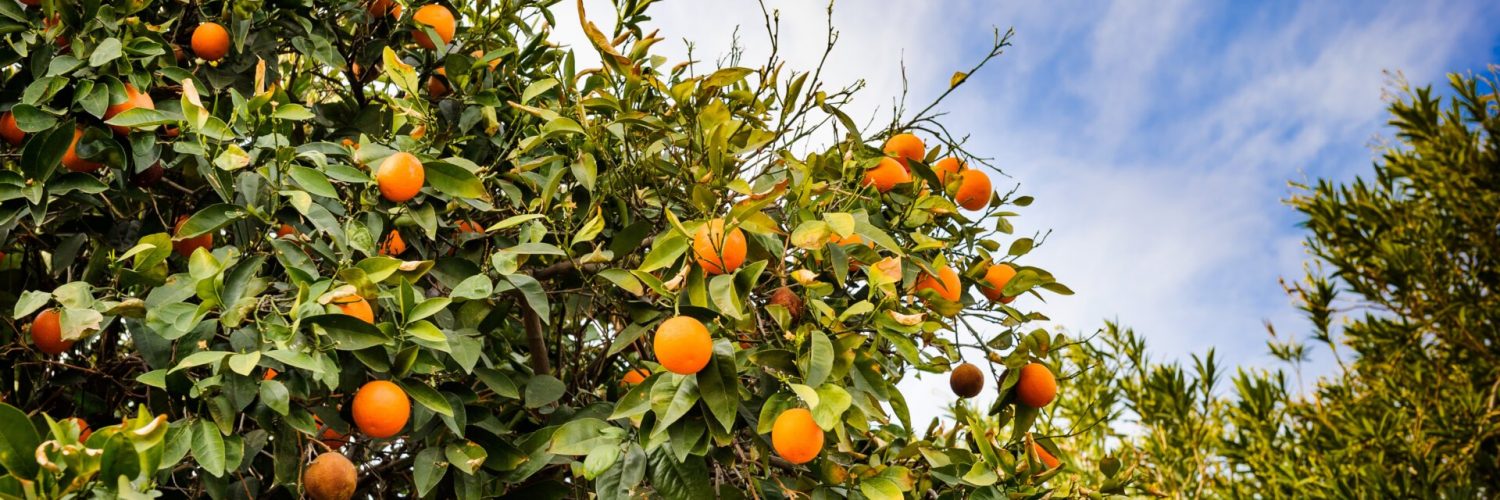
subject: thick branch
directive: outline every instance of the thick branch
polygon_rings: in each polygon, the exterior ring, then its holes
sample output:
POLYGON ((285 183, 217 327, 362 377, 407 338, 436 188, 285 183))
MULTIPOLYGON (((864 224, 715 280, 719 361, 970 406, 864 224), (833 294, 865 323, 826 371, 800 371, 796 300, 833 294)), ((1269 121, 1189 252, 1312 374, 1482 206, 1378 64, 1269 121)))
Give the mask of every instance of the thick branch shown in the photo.
POLYGON ((536 312, 529 307, 524 307, 523 312, 523 322, 528 346, 531 356, 534 374, 541 375, 551 375, 550 357, 545 342, 541 321, 536 312))

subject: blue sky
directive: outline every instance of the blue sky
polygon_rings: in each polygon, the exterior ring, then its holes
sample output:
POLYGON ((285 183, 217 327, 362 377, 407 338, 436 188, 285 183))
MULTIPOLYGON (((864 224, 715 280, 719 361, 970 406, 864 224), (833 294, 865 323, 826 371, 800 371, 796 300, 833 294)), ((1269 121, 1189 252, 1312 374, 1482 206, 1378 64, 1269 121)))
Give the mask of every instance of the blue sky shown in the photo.
MULTIPOLYGON (((987 50, 993 27, 1016 27, 1015 45, 944 105, 949 129, 970 134, 969 149, 989 158, 1006 175, 995 182, 1002 191, 1017 183, 1038 200, 1015 221, 1020 232, 1053 230, 1052 237, 1026 261, 1047 268, 1079 293, 1044 303, 1022 299, 1057 320, 1053 327, 1086 334, 1113 318, 1145 335, 1158 360, 1182 359, 1214 347, 1229 366, 1270 367, 1264 322, 1271 321, 1281 333, 1301 334, 1307 330, 1277 279, 1299 280, 1305 260, 1297 214, 1281 202, 1293 192, 1287 182, 1325 178, 1344 180, 1369 172, 1380 140, 1388 135, 1381 90, 1391 88, 1385 71, 1400 71, 1411 84, 1443 87, 1447 71, 1482 71, 1500 57, 1500 3, 1476 1, 1424 2, 1397 1, 1241 2, 1155 1, 907 1, 841 0, 835 4, 833 23, 842 35, 827 72, 832 83, 866 82, 852 115, 887 121, 891 100, 901 92, 901 66, 904 61, 914 105, 941 93, 953 71, 967 68, 987 50)), ((668 0, 653 8, 655 23, 669 39, 662 52, 680 61, 685 39, 695 41, 699 60, 726 52, 736 24, 749 61, 762 61, 766 50, 759 7, 749 0, 668 0)), ((781 13, 784 54, 793 68, 811 68, 822 47, 826 3, 807 0, 766 0, 781 13)), ((902 384, 919 418, 935 416, 952 397, 943 378, 929 376, 902 384)), ((581 41, 572 8, 559 9, 559 37, 581 41)), ((606 28, 614 17, 607 1, 587 1, 592 19, 606 28)), ((1329 357, 1318 351, 1311 372, 1327 372, 1329 357)))

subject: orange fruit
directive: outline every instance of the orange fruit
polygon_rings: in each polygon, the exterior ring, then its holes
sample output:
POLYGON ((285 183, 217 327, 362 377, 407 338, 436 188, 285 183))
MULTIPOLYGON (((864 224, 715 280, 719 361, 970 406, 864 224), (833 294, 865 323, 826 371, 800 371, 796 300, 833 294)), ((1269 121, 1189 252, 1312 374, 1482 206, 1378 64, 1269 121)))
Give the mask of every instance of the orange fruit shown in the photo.
MULTIPOLYGON (((189 257, 199 248, 211 249, 213 245, 213 238, 212 231, 195 237, 174 239, 173 244, 173 248, 176 253, 184 257, 189 257)), ((182 227, 189 218, 186 214, 178 217, 178 221, 174 227, 174 233, 180 234, 182 227)))
POLYGON ((379 250, 380 254, 393 257, 398 256, 406 251, 406 245, 402 239, 398 231, 393 230, 389 234, 379 250))
POLYGON ((57 309, 47 309, 37 314, 31 326, 31 333, 32 341, 40 351, 49 355, 58 355, 70 349, 75 341, 65 341, 61 339, 60 320, 60 315, 57 309))
POLYGON ((460 233, 483 233, 485 232, 484 228, 477 223, 470 220, 462 220, 457 223, 457 231, 460 233))
POLYGON ((698 228, 693 237, 692 248, 698 264, 708 275, 722 274, 736 270, 744 263, 747 251, 747 241, 743 232, 738 228, 734 228, 726 235, 724 231, 725 221, 721 218, 716 218, 705 223, 698 228))
POLYGON ((950 373, 950 389, 961 398, 971 398, 977 395, 982 391, 985 381, 982 372, 977 366, 970 363, 962 363, 950 373))
POLYGON ((354 465, 341 453, 329 451, 318 456, 304 469, 302 476, 302 486, 307 495, 314 500, 348 500, 353 497, 357 484, 357 471, 354 465))
POLYGON ((947 184, 949 175, 956 174, 963 170, 967 169, 966 163, 954 157, 946 157, 936 162, 933 166, 934 172, 940 183, 947 184))
POLYGON ((633 386, 642 382, 651 375, 650 371, 644 368, 637 368, 627 372, 622 378, 621 385, 626 386, 633 386))
POLYGON ((282 223, 278 228, 275 233, 278 238, 283 238, 292 235, 298 234, 295 228, 288 224, 282 223))
POLYGON ((925 159, 925 145, 921 139, 911 133, 902 133, 893 136, 887 140, 882 149, 888 155, 899 161, 900 165, 909 170, 909 160, 919 160, 925 159))
POLYGON ((810 411, 804 408, 795 408, 784 411, 776 417, 771 434, 773 448, 780 457, 794 464, 802 464, 810 461, 819 454, 823 445, 824 434, 815 422, 810 411))
POLYGON ((1033 442, 1033 447, 1041 461, 1045 465, 1048 470, 1056 468, 1061 462, 1038 443, 1033 442))
POLYGON ((276 378, 279 374, 279 372, 273 368, 267 368, 264 373, 262 379, 263 381, 268 380, 272 380, 276 378))
POLYGON ((958 173, 961 177, 959 185, 954 195, 954 201, 960 206, 969 210, 979 210, 988 205, 992 195, 992 186, 988 175, 977 169, 966 169, 958 173))
POLYGON ((18 128, 15 118, 11 112, 6 112, 0 115, 0 137, 12 146, 20 146, 25 138, 26 134, 18 128))
POLYGON ((78 156, 77 151, 78 144, 84 134, 83 128, 76 128, 73 140, 68 149, 64 154, 62 161, 64 167, 73 172, 91 172, 99 169, 103 167, 102 163, 84 159, 78 156))
POLYGON ((1015 393, 1018 400, 1022 403, 1033 408, 1042 408, 1051 403, 1056 396, 1057 388, 1055 376, 1045 365, 1033 362, 1023 367, 1020 372, 1019 378, 1015 386, 1015 393))
POLYGON ((440 69, 437 74, 430 75, 426 83, 426 88, 430 97, 434 99, 438 99, 447 95, 450 90, 445 82, 445 76, 441 76, 444 70, 440 69))
POLYGON ((190 44, 194 54, 208 61, 217 61, 223 58, 229 52, 230 46, 229 32, 221 25, 213 22, 207 22, 201 24, 194 29, 190 44))
MULTIPOLYGON (((70 43, 68 38, 60 32, 58 32, 54 41, 55 46, 66 51, 70 43)), ((55 14, 52 17, 43 19, 43 24, 46 29, 50 30, 61 22, 59 15, 55 14)))
POLYGON ((383 197, 391 202, 402 203, 414 198, 420 191, 425 180, 425 170, 422 163, 412 154, 404 152, 398 152, 386 158, 380 165, 376 174, 377 185, 383 197))
POLYGON ((1016 276, 1017 272, 1011 265, 1004 263, 988 266, 982 281, 988 286, 980 288, 982 294, 991 301, 998 300, 1005 304, 1014 301, 1016 297, 1005 297, 1002 292, 1007 283, 1016 276))
POLYGON ((671 372, 685 375, 697 373, 707 365, 713 353, 713 341, 706 327, 697 319, 686 316, 676 316, 662 322, 657 328, 653 341, 654 352, 659 364, 671 372))
POLYGON ((908 170, 894 159, 890 158, 882 158, 876 167, 865 170, 862 182, 864 186, 874 186, 879 192, 884 193, 889 191, 897 185, 911 182, 911 176, 908 170))
POLYGON ((379 18, 386 16, 399 18, 402 12, 402 6, 398 3, 392 0, 373 0, 367 7, 367 12, 373 17, 379 18))
POLYGON ((339 448, 346 444, 348 440, 344 435, 333 428, 324 424, 320 417, 314 415, 313 417, 316 425, 321 431, 319 435, 321 441, 330 448, 339 448))
MULTIPOLYGON (((139 92, 131 83, 124 84, 125 98, 122 102, 112 103, 107 109, 103 119, 108 120, 125 111, 136 108, 155 109, 154 102, 148 93, 139 92)), ((116 135, 124 136, 129 134, 131 127, 117 126, 110 126, 116 135)))
POLYGON ((397 435, 406 424, 411 414, 410 402, 403 389, 393 382, 377 379, 366 384, 357 392, 353 401, 352 414, 357 427, 366 435, 376 438, 385 438, 397 435))
MULTIPOLYGON (((442 40, 445 45, 453 40, 456 27, 456 21, 452 12, 443 6, 435 4, 428 4, 419 8, 413 16, 415 22, 432 28, 442 40)), ((421 29, 417 29, 412 31, 418 44, 429 50, 436 49, 436 45, 421 29)))
POLYGON ((371 306, 367 300, 356 295, 351 295, 336 300, 333 302, 339 309, 344 314, 355 317, 371 324, 375 323, 374 313, 371 306))
POLYGON ((955 302, 960 301, 961 286, 957 272, 950 266, 945 266, 937 270, 939 274, 935 277, 929 274, 923 273, 916 282, 914 293, 929 289, 937 292, 938 296, 945 300, 955 302))

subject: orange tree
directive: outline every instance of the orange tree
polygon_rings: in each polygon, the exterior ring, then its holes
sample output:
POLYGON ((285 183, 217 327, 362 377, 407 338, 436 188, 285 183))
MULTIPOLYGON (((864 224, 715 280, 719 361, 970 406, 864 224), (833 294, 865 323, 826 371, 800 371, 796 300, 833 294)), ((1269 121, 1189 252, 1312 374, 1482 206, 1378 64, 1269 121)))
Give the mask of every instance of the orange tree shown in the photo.
MULTIPOLYGON (((1040 495, 1068 461, 1049 438, 1027 431, 1066 377, 1041 363, 1062 340, 1026 324, 1045 316, 1006 304, 1018 296, 1071 292, 1045 271, 1018 262, 1037 242, 1012 234, 1011 209, 1031 198, 992 192, 988 176, 934 118, 933 106, 877 130, 862 130, 840 110, 854 90, 825 88, 817 71, 788 71, 774 54, 758 68, 729 63, 706 72, 650 53, 663 36, 641 30, 649 0, 620 0, 613 35, 586 20, 554 19, 546 0, 422 4, 311 0, 199 2, 43 0, 22 6, 0 1, 5 108, 0 133, 11 144, 0 180, 0 235, 4 242, 4 357, 0 495, 17 498, 161 491, 171 496, 344 498, 540 496, 787 497, 807 494, 875 497, 1040 495), (997 402, 982 408, 959 404, 948 423, 914 423, 896 383, 916 370, 943 374, 964 359, 992 366, 995 379, 967 367, 953 385, 967 396, 986 386, 997 402), (580 22, 601 67, 577 69, 574 54, 546 37, 557 22, 580 22)), ((981 67, 1009 44, 999 32, 981 67)))

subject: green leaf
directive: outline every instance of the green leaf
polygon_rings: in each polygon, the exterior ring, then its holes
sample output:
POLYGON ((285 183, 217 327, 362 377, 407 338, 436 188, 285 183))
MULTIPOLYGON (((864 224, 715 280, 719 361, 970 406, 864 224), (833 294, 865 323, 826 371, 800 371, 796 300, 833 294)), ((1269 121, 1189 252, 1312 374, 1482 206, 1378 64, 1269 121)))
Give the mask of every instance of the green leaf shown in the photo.
POLYGON ((450 464, 465 474, 474 474, 485 463, 489 453, 481 446, 473 442, 469 442, 464 444, 450 443, 445 449, 445 455, 450 464))
POLYGON ((817 386, 822 385, 832 371, 835 353, 831 341, 823 331, 813 331, 808 334, 809 342, 808 354, 800 360, 801 367, 803 371, 805 384, 809 386, 817 386))
POLYGON ((288 167, 288 173, 307 193, 329 198, 339 198, 339 194, 323 173, 311 168, 295 165, 288 167))
POLYGON ((20 319, 31 314, 46 305, 52 299, 52 294, 48 292, 32 290, 29 290, 22 293, 15 304, 12 319, 20 319))
POLYGON ((232 371, 244 376, 248 376, 257 365, 261 357, 261 352, 257 351, 253 351, 248 353, 236 354, 229 356, 228 365, 232 371))
POLYGON ((8 404, 0 403, 0 466, 19 478, 35 478, 39 469, 35 456, 36 449, 41 443, 41 439, 32 423, 24 412, 8 404))
POLYGON ((715 354, 706 367, 695 375, 698 381, 699 393, 711 413, 723 429, 732 430, 740 400, 738 375, 734 357, 731 355, 716 349, 715 354))
POLYGON ((482 300, 490 297, 493 293, 493 285, 490 279, 483 274, 476 274, 465 279, 461 282, 451 291, 450 296, 453 298, 459 298, 471 300, 482 300))
POLYGON ((553 403, 562 397, 566 390, 566 385, 559 379, 551 375, 537 375, 528 380, 525 389, 525 405, 529 408, 538 408, 553 403))
POLYGON ((717 275, 711 279, 709 285, 709 294, 714 304, 720 312, 729 317, 737 320, 743 317, 738 294, 734 282, 735 276, 731 274, 717 275))
POLYGON ((104 40, 94 47, 90 53, 89 60, 90 66, 95 67, 99 67, 122 56, 122 45, 119 39, 111 37, 104 40))
POLYGON ((302 121, 312 119, 317 116, 302 105, 292 103, 278 105, 272 115, 274 118, 286 120, 302 121))
POLYGON ((216 363, 233 353, 222 351, 204 351, 192 354, 186 357, 172 368, 171 372, 174 372, 199 366, 216 363))
POLYGON ((1009 248, 1008 253, 1011 256, 1019 256, 1024 255, 1032 249, 1033 245, 1033 240, 1030 238, 1021 238, 1014 241, 1009 248))
POLYGON ((440 192, 455 197, 477 199, 487 199, 488 195, 483 184, 475 174, 464 168, 441 161, 427 162, 425 166, 426 181, 434 188, 440 192))
POLYGON ((141 107, 135 107, 127 110, 116 115, 105 121, 106 124, 130 128, 153 127, 165 124, 181 121, 182 117, 165 111, 141 107))
POLYGON ((341 350, 358 350, 385 344, 391 340, 379 329, 372 325, 352 316, 337 313, 319 315, 303 318, 301 323, 310 326, 314 332, 320 335, 329 337, 334 343, 334 348, 341 350))
POLYGON ((852 404, 854 400, 847 391, 838 385, 826 384, 819 387, 816 391, 819 397, 819 404, 811 410, 815 421, 825 431, 832 431, 839 420, 852 404))
POLYGON ((599 446, 618 446, 620 438, 623 434, 620 430, 597 418, 582 418, 568 421, 553 433, 550 446, 548 452, 553 454, 577 456, 587 454, 599 446), (615 433, 605 433, 609 429, 615 429, 615 433))
POLYGON ((864 496, 873 500, 902 500, 904 497, 898 485, 889 479, 877 476, 862 479, 859 484, 860 491, 864 496))
POLYGON ((434 447, 428 447, 418 453, 414 460, 413 478, 419 496, 426 496, 442 479, 446 474, 449 464, 444 458, 442 449, 434 447))
POLYGON ((702 457, 690 456, 680 463, 667 448, 661 447, 650 454, 650 469, 652 476, 652 487, 663 498, 670 500, 696 500, 715 497, 710 482, 711 475, 702 457))
POLYGON ((218 428, 211 420, 199 418, 194 428, 192 446, 192 453, 200 468, 214 477, 222 477, 226 471, 227 462, 226 445, 218 428))
POLYGON ((658 235, 638 270, 642 272, 651 272, 668 266, 675 262, 686 250, 688 245, 687 239, 676 231, 670 230, 668 232, 658 235))
POLYGON ((550 309, 546 293, 541 284, 534 278, 525 274, 509 274, 504 276, 506 280, 521 291, 527 304, 541 319, 542 323, 548 323, 550 319, 550 309))
POLYGON ((241 206, 221 203, 209 206, 197 212, 188 219, 177 231, 173 238, 180 239, 190 238, 218 230, 248 215, 241 206))
POLYGON ((725 87, 737 83, 753 72, 751 68, 735 67, 730 67, 717 70, 704 80, 702 87, 725 87))
POLYGON ((632 274, 629 271, 621 269, 606 269, 599 272, 598 276, 606 279, 623 289, 639 297, 645 293, 645 289, 641 282, 632 274))
POLYGON ((265 380, 260 383, 259 390, 259 395, 262 402, 263 403, 277 413, 284 416, 289 413, 289 393, 285 385, 276 380, 265 380))
POLYGON ((558 81, 552 78, 544 79, 532 82, 523 92, 521 100, 521 104, 525 104, 544 92, 553 88, 558 85, 558 81))
POLYGON ((444 396, 436 390, 426 384, 416 381, 396 381, 417 403, 438 414, 451 417, 454 415, 454 410, 444 396))
POLYGON ((512 399, 520 399, 520 394, 514 382, 506 375, 502 372, 491 368, 481 367, 475 369, 475 373, 483 383, 498 395, 512 399))

